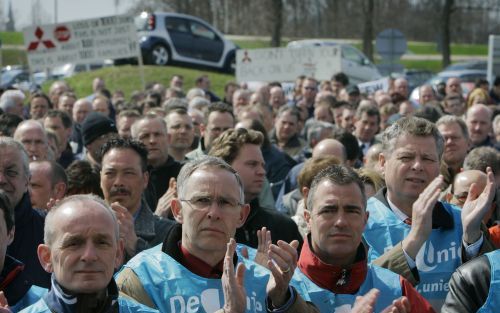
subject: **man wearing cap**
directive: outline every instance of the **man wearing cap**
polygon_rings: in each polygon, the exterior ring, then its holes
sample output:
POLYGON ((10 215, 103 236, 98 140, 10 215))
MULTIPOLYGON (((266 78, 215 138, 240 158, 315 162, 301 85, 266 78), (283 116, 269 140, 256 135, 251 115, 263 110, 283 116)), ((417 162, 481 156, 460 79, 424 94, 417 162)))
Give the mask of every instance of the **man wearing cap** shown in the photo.
POLYGON ((94 166, 100 168, 101 164, 100 147, 112 137, 117 135, 117 129, 114 122, 110 119, 102 114, 97 112, 92 112, 84 119, 82 126, 82 135, 85 148, 81 159, 86 159, 94 166))

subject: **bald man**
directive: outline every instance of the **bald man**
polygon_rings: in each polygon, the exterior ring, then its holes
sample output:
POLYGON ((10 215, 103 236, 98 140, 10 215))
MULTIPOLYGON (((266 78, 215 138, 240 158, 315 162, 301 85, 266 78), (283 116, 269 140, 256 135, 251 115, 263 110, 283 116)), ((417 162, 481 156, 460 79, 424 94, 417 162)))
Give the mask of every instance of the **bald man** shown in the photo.
POLYGON ((53 159, 53 155, 50 155, 47 135, 43 127, 39 122, 32 120, 28 120, 20 123, 13 135, 14 139, 22 143, 28 153, 30 160, 44 160, 53 159))
POLYGON ((315 158, 321 156, 334 156, 338 158, 343 164, 346 159, 346 151, 344 145, 340 142, 334 139, 326 138, 321 141, 313 148, 312 157, 315 158))
POLYGON ((456 175, 452 185, 451 192, 449 196, 449 202, 460 207, 462 207, 466 200, 469 192, 470 187, 474 182, 478 191, 481 192, 486 185, 487 181, 487 175, 481 171, 477 170, 468 170, 461 172, 456 175))
POLYGON ((489 136, 492 131, 492 110, 484 104, 476 104, 469 108, 466 113, 465 118, 466 123, 473 148, 484 146, 493 146, 494 144, 493 139, 489 136))

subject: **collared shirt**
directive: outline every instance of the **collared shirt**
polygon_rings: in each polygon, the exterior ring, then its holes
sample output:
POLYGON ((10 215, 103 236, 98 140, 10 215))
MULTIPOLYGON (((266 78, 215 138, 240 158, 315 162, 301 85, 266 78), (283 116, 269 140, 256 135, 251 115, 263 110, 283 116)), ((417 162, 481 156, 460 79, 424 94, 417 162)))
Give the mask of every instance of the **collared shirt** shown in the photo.
POLYGON ((199 258, 190 253, 186 248, 182 246, 181 242, 179 240, 178 244, 181 251, 183 260, 182 261, 183 265, 191 271, 199 276, 206 278, 214 278, 221 279, 223 272, 223 259, 217 264, 213 267, 199 258))

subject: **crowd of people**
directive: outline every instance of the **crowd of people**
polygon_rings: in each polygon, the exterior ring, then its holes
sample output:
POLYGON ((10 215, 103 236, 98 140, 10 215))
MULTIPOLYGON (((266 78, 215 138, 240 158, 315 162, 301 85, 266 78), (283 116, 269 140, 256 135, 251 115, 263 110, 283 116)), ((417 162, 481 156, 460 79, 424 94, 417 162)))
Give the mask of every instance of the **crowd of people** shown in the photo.
POLYGON ((500 147, 500 77, 490 84, 481 80, 469 94, 463 92, 459 78, 451 78, 442 86, 420 85, 418 102, 409 98, 408 81, 404 78, 392 79, 389 89, 363 95, 344 73, 336 73, 328 82, 309 77, 297 77, 294 90, 287 94, 279 81, 263 84, 255 90, 231 81, 227 83, 221 96, 211 91, 209 75, 201 75, 188 90, 181 75, 174 75, 169 82, 151 82, 144 91, 136 91, 126 97, 121 90, 108 90, 102 77, 93 79, 91 95, 76 95, 66 81, 53 82, 47 95, 38 90, 27 95, 19 90, 4 90, 0 97, 0 312, 310 312, 495 312, 500 300, 500 147))

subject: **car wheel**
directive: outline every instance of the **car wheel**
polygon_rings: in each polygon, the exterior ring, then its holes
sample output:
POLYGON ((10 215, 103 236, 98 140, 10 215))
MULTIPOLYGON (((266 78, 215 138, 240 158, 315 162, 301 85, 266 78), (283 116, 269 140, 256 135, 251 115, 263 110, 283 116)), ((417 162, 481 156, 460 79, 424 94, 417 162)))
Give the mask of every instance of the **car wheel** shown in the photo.
POLYGON ((155 45, 151 51, 150 56, 151 54, 151 63, 155 65, 165 65, 169 63, 170 59, 170 54, 168 48, 163 45, 158 44, 160 45, 155 45))

